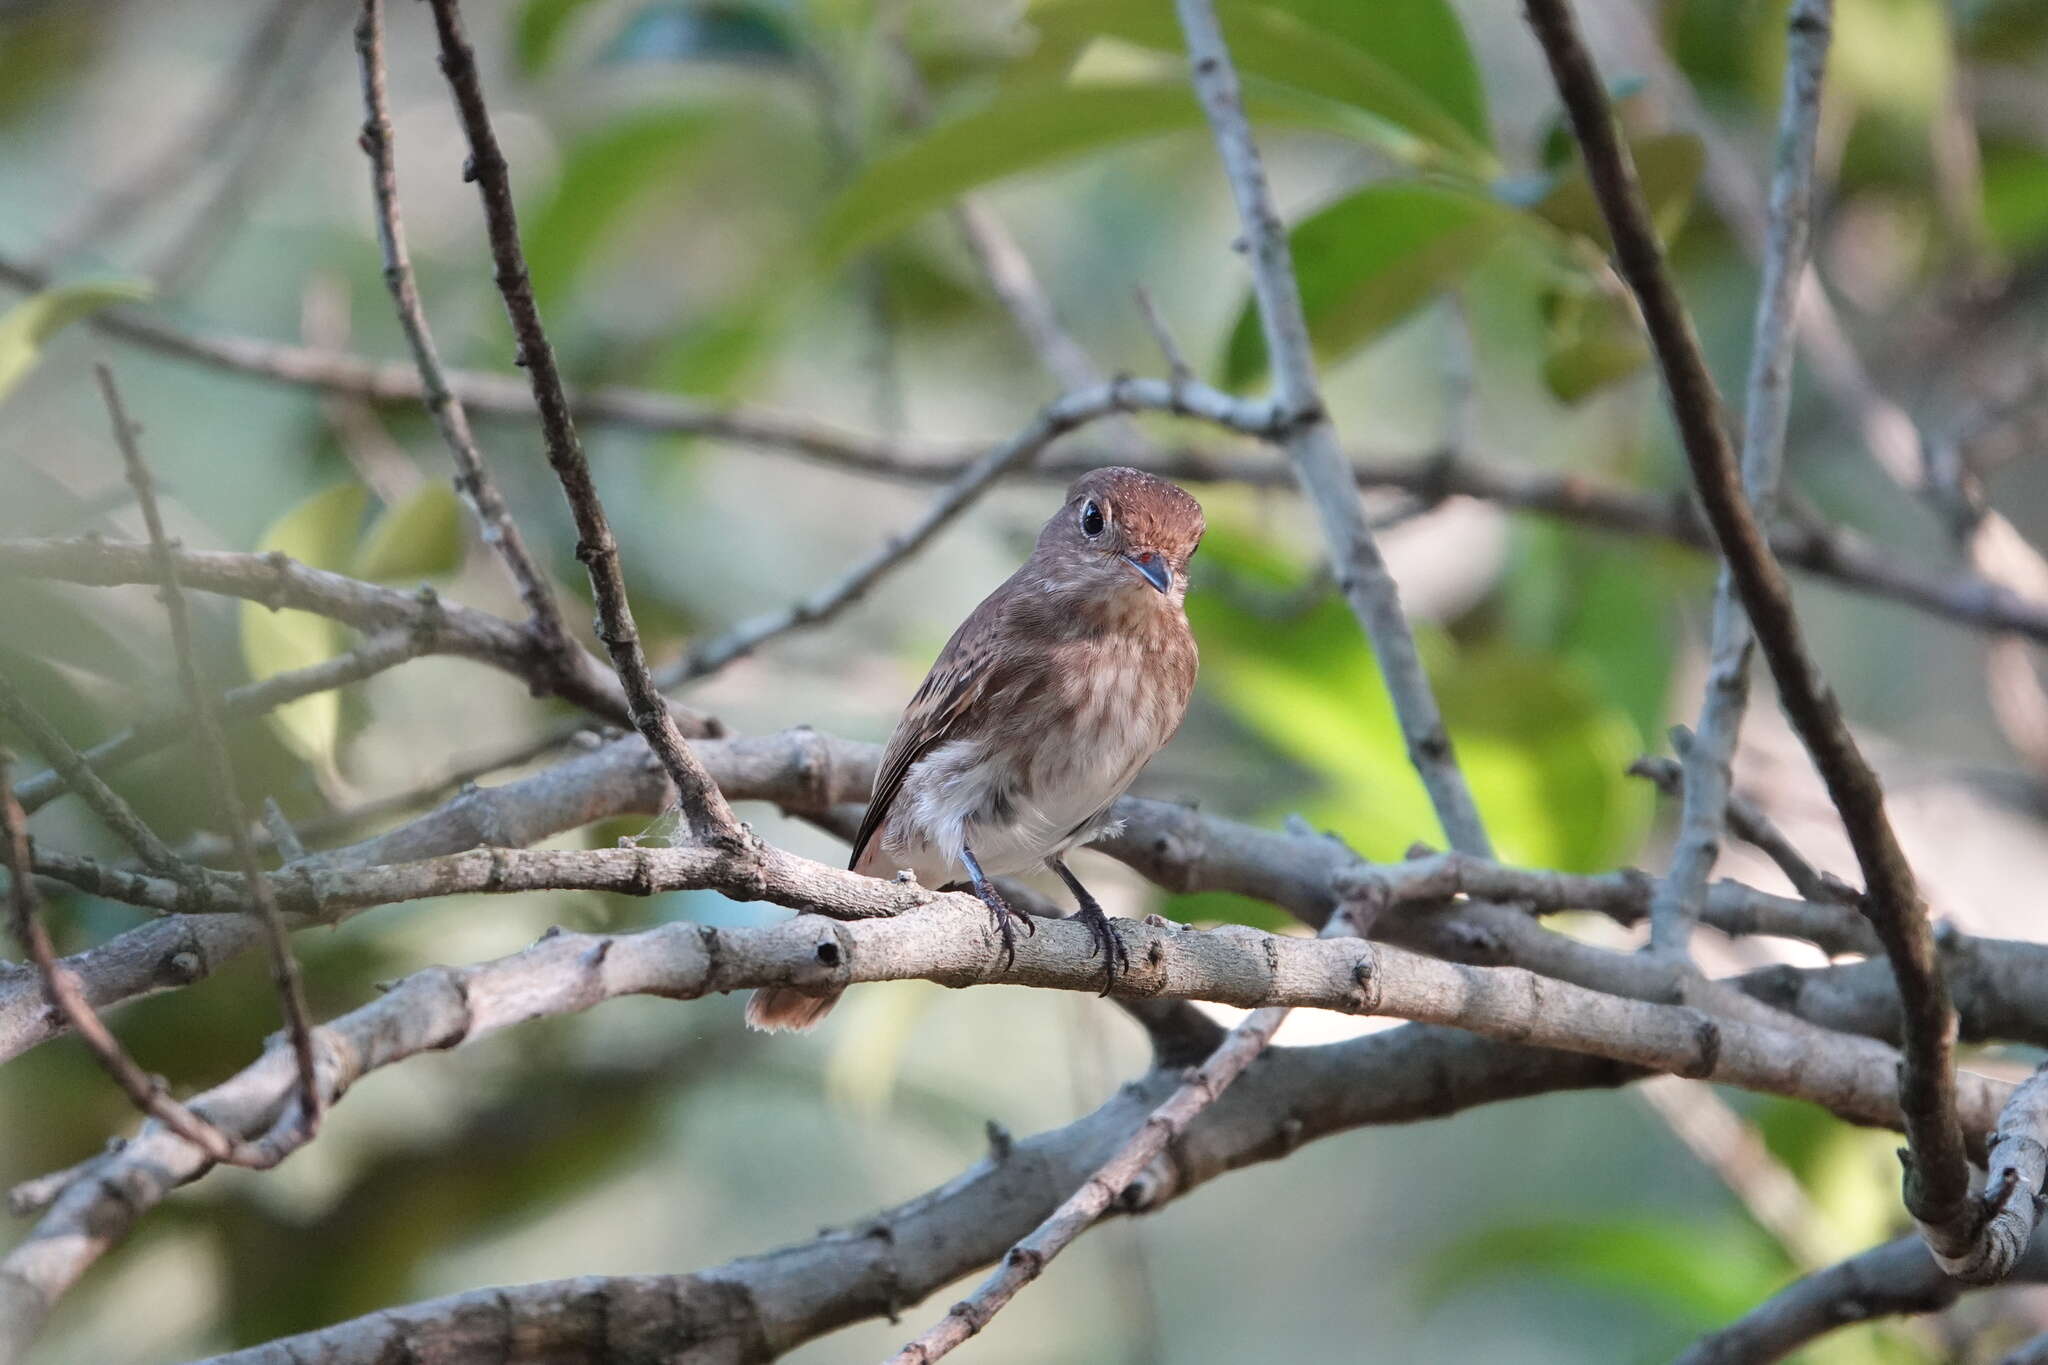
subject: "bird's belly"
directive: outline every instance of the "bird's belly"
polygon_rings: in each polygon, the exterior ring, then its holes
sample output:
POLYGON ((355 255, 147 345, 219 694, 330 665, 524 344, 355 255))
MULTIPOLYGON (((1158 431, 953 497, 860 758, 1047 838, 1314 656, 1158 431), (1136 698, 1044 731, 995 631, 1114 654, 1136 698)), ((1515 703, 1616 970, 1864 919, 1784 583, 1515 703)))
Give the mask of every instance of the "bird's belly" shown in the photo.
POLYGON ((912 768, 883 842, 887 862, 912 870, 922 885, 935 886, 967 877, 962 851, 968 847, 989 876, 1033 871, 1049 858, 1097 834, 1107 806, 1128 786, 1150 752, 1149 746, 1112 744, 1075 754, 1037 752, 1020 762, 1014 751, 991 750, 980 741, 956 741, 941 746, 912 768))

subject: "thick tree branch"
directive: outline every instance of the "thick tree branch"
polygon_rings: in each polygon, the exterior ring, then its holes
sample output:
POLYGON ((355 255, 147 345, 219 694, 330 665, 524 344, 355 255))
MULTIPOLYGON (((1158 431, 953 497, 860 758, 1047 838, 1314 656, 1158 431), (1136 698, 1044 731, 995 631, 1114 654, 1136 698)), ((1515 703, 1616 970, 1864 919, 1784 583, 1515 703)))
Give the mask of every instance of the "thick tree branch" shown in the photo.
MULTIPOLYGON (((765 847, 742 853, 694 847, 560 853, 495 851, 440 860, 451 870, 471 864, 480 885, 520 886, 570 870, 574 881, 635 893, 708 886, 750 898, 826 909, 849 920, 802 916, 769 928, 731 930, 681 922, 630 935, 553 934, 521 953, 474 967, 418 972, 377 1000, 315 1031, 323 1096, 335 1099, 366 1072, 428 1050, 445 1049, 533 1018, 582 1012, 606 999, 638 994, 679 1000, 769 984, 831 990, 862 982, 923 978, 950 985, 1009 983, 1081 991, 1100 989, 1100 973, 1085 926, 1061 921, 1043 924, 1008 961, 978 899, 859 876, 765 847)), ((1899 1121, 1898 1053, 1871 1040, 1841 1038, 1818 1050, 1803 1036, 1675 1006, 1619 999, 1508 968, 1468 968, 1357 940, 1279 938, 1243 929, 1178 933, 1140 924, 1124 930, 1134 964, 1120 991, 1160 998, 1205 999, 1247 1007, 1306 1006, 1448 1024, 1506 1041, 1592 1053, 1617 1062, 1812 1100, 1853 1121, 1889 1125, 1899 1121)), ((42 1311, 145 1212, 208 1166, 205 1155, 166 1129, 147 1127, 134 1140, 83 1167, 23 1243, 0 1262, 0 1305, 30 1303, 37 1315, 0 1327, 0 1338, 21 1342, 42 1311)), ((231 1133, 260 1131, 272 1123, 294 1085, 288 1046, 274 1046, 254 1065, 193 1101, 193 1108, 231 1133)), ((1958 1090, 1973 1127, 1988 1128, 2011 1087, 1967 1075, 1958 1090)), ((286 1152, 305 1130, 291 1125, 277 1129, 286 1152)))
POLYGON ((103 364, 95 367, 127 478, 143 516, 159 575, 181 687, 194 724, 213 795, 244 879, 244 893, 260 929, 297 1070, 300 1104, 293 1121, 307 1140, 318 1129, 323 1103, 315 1077, 310 1020, 302 979, 271 884, 259 860, 250 834, 251 822, 241 795, 213 695, 199 673, 189 612, 156 497, 153 477, 142 455, 110 370, 103 364))
POLYGON ((528 373, 550 463, 569 503, 578 532, 577 556, 588 572, 597 611, 597 632, 617 671, 634 725, 660 758, 676 790, 683 816, 697 839, 735 845, 745 838, 720 792, 693 757, 648 668, 627 595, 618 549, 578 437, 552 345, 545 334, 519 237, 508 167, 488 115, 473 50, 464 31, 456 0, 431 0, 442 64, 470 150, 463 177, 477 185, 484 212, 497 283, 519 350, 519 363, 528 373))
POLYGON ((1968 1247, 1960 1256, 1934 1255, 1938 1265, 1948 1274, 1972 1285, 1994 1284, 2009 1277, 2032 1241, 2044 1204, 2044 1174, 2048 1174, 2048 1068, 2039 1069, 2016 1089, 2002 1112, 1991 1139, 1977 1227, 1968 1247))
MULTIPOLYGON (((1820 109, 1821 81, 1831 32, 1832 0, 1796 0, 1791 15, 1762 284, 1756 310, 1746 391, 1741 465, 1743 489, 1757 522, 1769 524, 1781 474, 1784 437, 1789 413, 1797 289, 1808 260, 1814 152, 1820 109)), ((1732 782, 1730 768, 1748 695, 1753 638, 1730 571, 1725 565, 1718 579, 1712 614, 1709 672, 1691 750, 1684 758, 1682 820, 1668 875, 1651 910, 1651 947, 1670 956, 1688 956, 1692 928, 1699 916, 1707 879, 1718 857, 1732 782)))
MULTIPOLYGON (((379 1365, 396 1353, 425 1361, 460 1348, 509 1365, 607 1365, 638 1352, 689 1362, 765 1360, 854 1321, 894 1314, 1003 1254, 1080 1184, 1178 1083, 1176 1073, 1158 1071, 1121 1090, 1098 1110, 1062 1128, 1018 1140, 931 1192, 801 1243, 685 1276, 593 1277, 461 1294, 376 1314, 218 1358, 208 1365, 379 1365)), ((1146 1174, 1123 1191, 1114 1213, 1148 1212, 1231 1170, 1289 1155, 1304 1143, 1360 1125, 1401 1123, 1441 1117, 1481 1104, 1559 1089, 1622 1084, 1633 1074, 1606 1062, 1498 1044, 1450 1030, 1411 1025, 1335 1044, 1269 1051, 1146 1174)))
POLYGON ((1911 1153, 1905 1202, 1936 1247, 1948 1252, 1964 1246, 1972 1228, 1968 1166, 1953 1099, 1955 1018, 1939 971, 1930 924, 1911 871, 1885 813, 1882 790, 1805 646, 1788 587, 1743 498, 1735 461, 1721 418, 1719 398, 1648 216, 1627 148, 1620 139, 1607 94, 1579 35, 1567 0, 1525 0, 1526 10, 1545 51, 1611 234, 1621 271, 1639 300, 1696 485, 1793 727, 1808 749, 1847 828, 1866 886, 1865 907, 1894 967, 1905 1007, 1905 1114, 1911 1153))
POLYGON ((1321 519, 1335 581, 1368 635, 1414 763, 1451 847, 1480 857, 1491 855, 1491 845, 1456 757, 1391 576, 1363 514, 1355 484, 1322 401, 1285 227, 1274 205, 1221 29, 1207 0, 1175 0, 1192 67, 1194 89, 1206 113, 1243 227, 1253 286, 1274 385, 1275 405, 1285 422, 1281 441, 1293 462, 1299 483, 1321 519))
POLYGON ((546 577, 531 554, 483 460, 461 401, 452 393, 424 311, 411 261, 399 202, 392 126, 387 107, 381 0, 365 0, 354 32, 365 114, 359 145, 369 160, 378 237, 384 261, 384 276, 420 376, 424 403, 456 465, 456 487, 467 497, 479 521, 482 537, 501 557, 529 612, 529 629, 537 635, 542 653, 572 671, 575 650, 546 577))

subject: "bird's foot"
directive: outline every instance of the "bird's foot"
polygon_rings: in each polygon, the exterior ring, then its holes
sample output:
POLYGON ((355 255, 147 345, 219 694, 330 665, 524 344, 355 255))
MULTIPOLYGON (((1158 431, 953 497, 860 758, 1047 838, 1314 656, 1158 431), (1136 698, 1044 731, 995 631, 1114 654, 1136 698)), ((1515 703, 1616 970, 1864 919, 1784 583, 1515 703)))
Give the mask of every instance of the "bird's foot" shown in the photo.
POLYGON ((975 886, 976 893, 990 910, 994 926, 1001 939, 1005 971, 1014 965, 1016 957, 1016 933, 1013 920, 1023 923, 1027 935, 1035 935, 1036 925, 1031 917, 1011 907, 992 884, 984 882, 975 886))
POLYGON ((1100 995, 1106 997, 1112 994, 1119 979, 1128 973, 1130 966, 1129 952, 1107 914, 1091 901, 1083 904, 1073 917, 1088 928, 1093 940, 1090 956, 1103 955, 1106 981, 1100 995))

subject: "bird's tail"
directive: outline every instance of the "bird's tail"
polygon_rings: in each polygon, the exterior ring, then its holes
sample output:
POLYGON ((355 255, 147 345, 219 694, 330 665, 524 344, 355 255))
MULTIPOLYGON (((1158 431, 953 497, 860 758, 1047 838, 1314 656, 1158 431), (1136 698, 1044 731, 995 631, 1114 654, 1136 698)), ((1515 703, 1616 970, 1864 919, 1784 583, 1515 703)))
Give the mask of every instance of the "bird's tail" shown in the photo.
POLYGON ((756 990, 749 999, 745 1012, 745 1022, 751 1028, 766 1032, 805 1032, 813 1028, 831 1011, 843 992, 836 990, 820 995, 809 994, 789 987, 770 987, 756 990))

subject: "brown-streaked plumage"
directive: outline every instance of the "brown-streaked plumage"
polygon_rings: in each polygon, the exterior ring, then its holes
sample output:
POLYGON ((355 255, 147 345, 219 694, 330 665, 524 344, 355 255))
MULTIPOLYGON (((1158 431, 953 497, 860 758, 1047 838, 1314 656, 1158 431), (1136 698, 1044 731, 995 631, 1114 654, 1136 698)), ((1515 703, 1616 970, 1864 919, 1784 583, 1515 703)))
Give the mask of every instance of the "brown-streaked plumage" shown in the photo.
MULTIPOLYGON (((908 870, 924 887, 970 886, 990 908, 1008 954, 1014 956, 1014 918, 1034 933, 1032 921, 1007 906, 989 878, 1049 867, 1067 884, 1105 959, 1105 994, 1128 963, 1126 951, 1100 906, 1066 867, 1062 855, 1108 831, 1108 808, 1180 726, 1194 685, 1198 653, 1183 610, 1187 566, 1205 530, 1200 505, 1180 487, 1138 470, 1111 466, 1081 476, 1041 531, 1030 559, 981 603, 952 636, 906 709, 883 755, 868 810, 854 842, 851 870, 883 878, 908 870)), ((805 1030, 824 1017, 838 997, 773 987, 755 992, 746 1019, 755 1028, 805 1030)))

